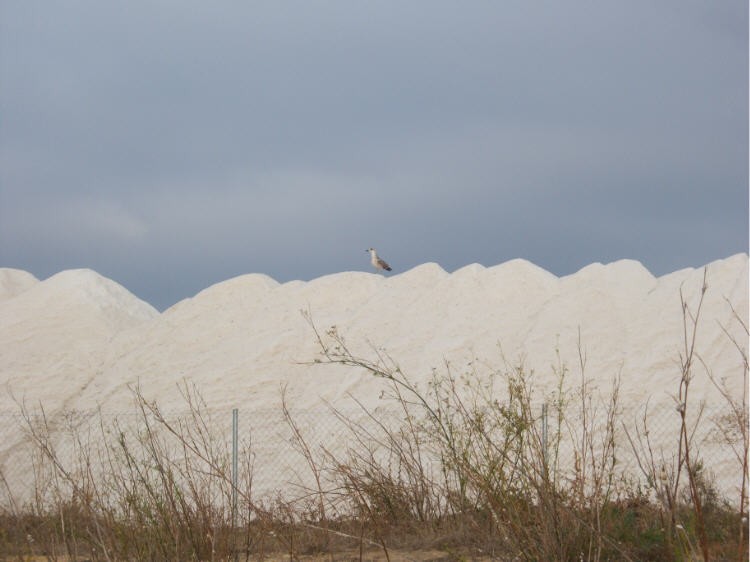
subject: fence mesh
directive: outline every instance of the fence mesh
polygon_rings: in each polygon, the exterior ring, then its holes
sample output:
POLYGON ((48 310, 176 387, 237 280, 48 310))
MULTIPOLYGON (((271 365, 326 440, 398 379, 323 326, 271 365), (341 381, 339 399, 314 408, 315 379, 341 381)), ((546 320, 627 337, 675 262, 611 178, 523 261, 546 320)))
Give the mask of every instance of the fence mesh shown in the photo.
MULTIPOLYGON (((368 412, 362 410, 338 411, 323 408, 316 410, 292 410, 287 417, 282 410, 239 410, 238 452, 246 478, 251 476, 254 495, 271 498, 274 494, 301 493, 314 487, 310 461, 325 475, 325 464, 346 457, 346 452, 369 447, 387 461, 389 443, 382 439, 384 427, 396 432, 405 422, 405 412, 381 408, 368 412)), ((44 492, 40 488, 43 448, 53 451, 63 467, 71 473, 92 469, 107 472, 117 460, 107 450, 115 449, 122 439, 136 444, 146 431, 161 431, 165 440, 170 434, 151 414, 77 411, 60 413, 52 417, 14 412, 0 412, 0 470, 4 485, 0 495, 0 508, 21 507, 44 492)), ((660 407, 641 408, 619 413, 613 425, 614 456, 619 471, 636 479, 649 480, 643 469, 648 456, 654 465, 669 469, 675 465, 680 435, 681 417, 679 409, 667 404, 660 407)), ((729 429, 727 408, 722 405, 706 405, 697 419, 698 408, 690 412, 688 427, 695 461, 713 478, 720 493, 727 497, 737 498, 742 475, 742 435, 729 429)), ((605 446, 607 417, 586 420, 568 410, 562 419, 554 405, 537 404, 534 409, 535 429, 542 438, 552 465, 561 478, 574 478, 582 463, 591 463, 605 446)), ((193 439, 209 441, 218 464, 230 470, 232 454, 232 410, 205 410, 198 419, 194 412, 178 411, 161 414, 174 430, 192 432, 193 439)), ((169 453, 177 456, 190 454, 189 450, 179 447, 169 453)))

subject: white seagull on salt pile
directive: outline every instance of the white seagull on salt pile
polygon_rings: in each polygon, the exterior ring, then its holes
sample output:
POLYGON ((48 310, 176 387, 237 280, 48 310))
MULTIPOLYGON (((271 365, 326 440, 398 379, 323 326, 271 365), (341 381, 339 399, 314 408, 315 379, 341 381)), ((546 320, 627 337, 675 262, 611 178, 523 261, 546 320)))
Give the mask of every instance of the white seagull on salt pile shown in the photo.
POLYGON ((391 267, 382 259, 378 256, 374 248, 370 248, 365 252, 369 252, 371 257, 371 263, 376 269, 380 271, 384 270, 387 271, 391 271, 391 267))

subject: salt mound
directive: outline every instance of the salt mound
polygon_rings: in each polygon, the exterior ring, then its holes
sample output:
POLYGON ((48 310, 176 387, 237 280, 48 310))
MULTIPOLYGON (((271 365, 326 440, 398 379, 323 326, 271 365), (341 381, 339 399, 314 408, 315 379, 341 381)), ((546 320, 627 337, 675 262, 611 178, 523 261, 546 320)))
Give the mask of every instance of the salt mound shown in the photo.
POLYGON ((633 260, 619 260, 608 264, 594 263, 586 266, 574 274, 562 278, 561 282, 565 285, 577 286, 579 288, 593 287, 609 291, 641 291, 652 288, 656 283, 656 279, 640 262, 633 260))
POLYGON ((7 268, 0 268, 0 301, 14 297, 35 285, 39 282, 37 278, 30 273, 22 270, 7 268))
POLYGON ((248 302, 260 299, 269 291, 280 284, 267 275, 259 274, 246 274, 211 286, 201 291, 194 297, 177 303, 165 312, 169 314, 174 314, 176 310, 186 308, 190 302, 190 307, 201 307, 205 306, 212 307, 228 305, 234 306, 243 305, 248 302))
MULTIPOLYGON (((160 314, 117 284, 89 270, 66 271, 39 283, 20 272, 4 273, 2 286, 22 287, 0 302, 0 384, 31 404, 41 402, 48 412, 63 408, 84 409, 100 406, 104 412, 121 412, 131 404, 131 387, 137 384, 146 398, 157 400, 166 412, 185 408, 176 386, 186 379, 196 383, 210 409, 267 411, 278 406, 282 386, 292 408, 321 412, 323 399, 345 409, 354 398, 372 409, 382 405, 383 382, 360 368, 313 364, 320 351, 310 319, 322 335, 334 326, 354 354, 369 359, 392 357, 414 382, 425 385, 434 372, 480 373, 520 364, 532 375, 541 398, 556 386, 556 364, 565 363, 574 384, 580 380, 579 351, 586 359, 586 375, 604 390, 615 376, 622 378, 621 405, 623 411, 639 408, 648 401, 673 413, 672 397, 681 376, 678 363, 683 343, 681 294, 694 312, 703 282, 704 269, 686 269, 656 278, 639 263, 630 260, 590 265, 562 279, 524 260, 514 260, 488 268, 475 263, 449 274, 433 262, 390 277, 360 272, 335 273, 307 282, 296 281, 280 284, 266 275, 248 274, 216 284, 160 314)), ((742 359, 731 338, 747 351, 747 335, 733 316, 735 312, 748 324, 748 255, 742 254, 708 264, 708 287, 696 344, 702 360, 742 397, 742 359)), ((722 399, 703 371, 690 387, 693 398, 717 405, 722 399)), ((0 395, 0 409, 17 410, 9 395, 0 395)), ((0 444, 0 462, 13 463, 8 446, 0 444)))
MULTIPOLYGON (((156 397, 169 402, 176 384, 185 377, 197 381, 214 405, 231 405, 242 394, 263 405, 277 403, 280 384, 288 384, 303 406, 312 407, 321 398, 331 399, 356 389, 364 396, 376 394, 377 383, 358 373, 322 368, 311 371, 307 364, 318 355, 314 334, 301 312, 306 311, 322 331, 335 324, 359 355, 372 355, 374 346, 388 351, 412 377, 423 378, 447 361, 463 366, 479 356, 486 361, 499 361, 500 351, 510 360, 525 356, 528 368, 548 375, 557 349, 562 349, 566 362, 575 363, 579 338, 589 358, 589 375, 608 379, 620 372, 625 376, 625 391, 634 400, 642 400, 655 390, 664 399, 673 383, 674 361, 679 352, 681 329, 680 286, 688 297, 699 293, 703 270, 688 269, 656 279, 638 262, 628 260, 588 266, 562 279, 522 259, 487 268, 475 263, 448 274, 436 264, 426 264, 390 278, 359 272, 336 273, 310 281, 280 284, 265 275, 251 274, 220 282, 160 314, 114 283, 86 270, 63 272, 6 303, 0 324, 0 334, 15 351, 3 353, 2 373, 44 373, 46 377, 88 381, 85 393, 55 391, 78 407, 119 402, 135 380, 156 397), (643 373, 649 373, 649 386, 642 385, 643 373), (14 339, 27 342, 19 348, 14 339)), ((731 320, 725 296, 742 309, 747 300, 747 256, 741 255, 709 264, 711 290, 705 303, 710 315, 726 325, 731 320)), ((714 326, 704 334, 708 355, 720 360, 728 348, 725 335, 714 326)), ((25 394, 37 396, 36 385, 22 384, 25 394)), ((19 387, 19 380, 33 380, 15 374, 12 387, 19 387)))
MULTIPOLYGON (((358 272, 337 273, 306 282, 279 283, 265 275, 249 274, 218 283, 160 314, 118 285, 89 270, 65 271, 0 302, 0 381, 10 384, 15 394, 80 408, 121 403, 136 381, 148 395, 177 407, 176 384, 187 378, 197 383, 213 406, 227 407, 239 401, 265 407, 278 403, 280 385, 287 385, 298 406, 314 408, 321 398, 332 400, 351 393, 366 402, 379 395, 380 383, 359 370, 309 366, 319 353, 313 330, 302 313, 309 315, 321 332, 335 325, 356 353, 371 358, 379 349, 391 355, 414 378, 421 381, 447 362, 459 370, 477 359, 492 363, 524 361, 542 386, 551 380, 558 351, 569 366, 577 363, 579 342, 587 356, 587 375, 606 381, 619 374, 623 377, 623 394, 636 403, 653 396, 666 401, 674 388, 675 362, 680 352, 682 329, 681 289, 693 307, 702 283, 703 269, 686 269, 657 279, 636 260, 590 265, 561 279, 525 260, 514 260, 488 268, 473 263, 450 274, 432 262, 391 277, 358 272)), ((714 361, 718 370, 732 372, 736 353, 721 326, 743 342, 745 337, 733 328, 730 302, 747 318, 747 254, 709 263, 709 286, 699 338, 703 357, 714 361)), ((714 392, 707 382, 699 391, 707 397, 714 392)), ((11 278, 29 279, 16 271, 11 278)))
MULTIPOLYGON (((83 389, 97 374, 102 358, 115 334, 156 318, 159 312, 133 295, 120 285, 90 270, 81 269, 61 272, 0 303, 0 381, 12 392, 16 399, 40 401, 48 408, 54 409, 67 403, 83 389)), ((5 395, 0 400, 0 407, 8 409, 10 396, 5 395)))

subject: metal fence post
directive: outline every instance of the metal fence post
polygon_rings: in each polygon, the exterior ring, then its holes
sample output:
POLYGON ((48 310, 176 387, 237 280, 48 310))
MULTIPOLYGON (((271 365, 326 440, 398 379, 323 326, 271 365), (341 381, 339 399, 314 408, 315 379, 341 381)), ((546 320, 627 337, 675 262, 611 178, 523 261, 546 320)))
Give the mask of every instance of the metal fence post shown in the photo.
MULTIPOLYGON (((232 507, 232 526, 233 532, 237 528, 238 508, 238 408, 232 409, 232 507)), ((238 554, 235 547, 234 559, 237 560, 238 554)))
POLYGON ((542 405, 542 435, 543 457, 543 461, 546 470, 548 463, 548 406, 545 401, 542 405))

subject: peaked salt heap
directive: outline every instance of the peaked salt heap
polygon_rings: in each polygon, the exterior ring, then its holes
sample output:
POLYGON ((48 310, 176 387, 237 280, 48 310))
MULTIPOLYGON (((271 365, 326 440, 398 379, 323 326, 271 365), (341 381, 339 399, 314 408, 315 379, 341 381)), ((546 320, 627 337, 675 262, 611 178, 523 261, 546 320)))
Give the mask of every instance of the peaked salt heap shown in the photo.
MULTIPOLYGON (((18 401, 43 405, 50 419, 68 409, 89 409, 99 406, 105 414, 129 411, 132 386, 137 384, 146 398, 157 400, 163 411, 185 410, 177 385, 187 379, 195 383, 211 409, 263 411, 278 407, 283 386, 291 409, 321 412, 323 399, 345 409, 356 399, 370 409, 380 406, 384 383, 360 368, 313 364, 320 352, 315 334, 302 312, 310 316, 321 333, 334 325, 354 354, 372 360, 378 353, 390 355, 413 381, 424 385, 435 370, 455 373, 499 371, 522 363, 532 377, 540 400, 556 387, 561 361, 575 384, 581 380, 579 357, 585 357, 585 375, 605 392, 613 378, 621 377, 621 410, 636 410, 646 403, 674 415, 673 396, 679 384, 683 334, 682 294, 691 312, 696 310, 703 282, 704 269, 686 269, 656 278, 637 262, 628 260, 588 266, 562 279, 526 261, 514 260, 488 268, 474 263, 450 274, 432 262, 388 278, 361 272, 336 273, 307 282, 280 283, 262 274, 248 274, 216 284, 160 313, 115 283, 89 270, 65 271, 41 282, 19 270, 0 270, 0 403, 0 410, 18 412, 18 401)), ((740 254, 707 265, 708 286, 697 336, 697 349, 703 362, 739 399, 743 394, 743 362, 736 345, 747 355, 748 293, 748 255, 740 254)), ((23 463, 23 433, 6 435, 0 445, 0 469, 23 463)), ((704 371, 697 369, 690 395, 716 405, 722 399, 704 371)), ((268 441, 268 457, 257 466, 278 478, 278 446, 268 441)), ((736 470, 729 463, 723 469, 730 487, 736 470)))
MULTIPOLYGON (((370 273, 348 272, 330 275, 305 283, 298 281, 280 284, 265 275, 251 274, 220 282, 160 314, 117 284, 89 270, 65 271, 41 282, 14 270, 3 270, 5 299, 0 302, 0 381, 19 398, 43 402, 47 407, 120 408, 134 382, 168 408, 181 405, 175 385, 187 378, 197 383, 210 405, 220 407, 237 405, 267 407, 278 404, 280 386, 287 384, 294 407, 317 408, 321 399, 340 400, 350 394, 370 405, 375 404, 383 385, 361 370, 309 365, 318 356, 317 339, 301 311, 309 313, 320 331, 335 325, 357 354, 373 358, 373 346, 388 352, 414 380, 425 380, 447 362, 458 375, 477 359, 498 368, 522 359, 540 387, 554 383, 553 365, 558 361, 557 349, 566 365, 577 366, 579 341, 587 359, 585 375, 605 383, 620 374, 624 398, 639 404, 647 399, 668 402, 680 377, 676 364, 682 347, 681 291, 692 308, 697 304, 704 269, 686 269, 656 279, 640 263, 630 260, 591 265, 561 279, 526 261, 514 260, 489 268, 474 263, 449 274, 432 262, 386 279, 370 273)), ((737 351, 724 330, 743 343, 747 339, 734 319, 730 302, 747 322, 748 292, 748 257, 743 254, 708 264, 708 290, 697 345, 703 359, 742 391, 737 351)), ((714 387, 706 379, 693 389, 700 396, 716 398, 714 387)), ((14 408, 7 394, 0 402, 0 408, 14 408)))
POLYGON ((40 402, 51 410, 70 403, 97 374, 103 359, 115 335, 157 317, 159 311, 135 297, 120 285, 90 270, 81 269, 61 272, 42 282, 31 283, 25 276, 3 270, 3 279, 11 277, 14 281, 3 285, 19 288, 18 279, 25 280, 25 290, 16 290, 16 295, 0 301, 0 381, 13 396, 5 395, 0 406, 6 409, 14 407, 13 400, 40 402))
POLYGON ((14 297, 38 283, 38 279, 28 272, 21 270, 9 268, 0 268, 0 301, 14 297))

